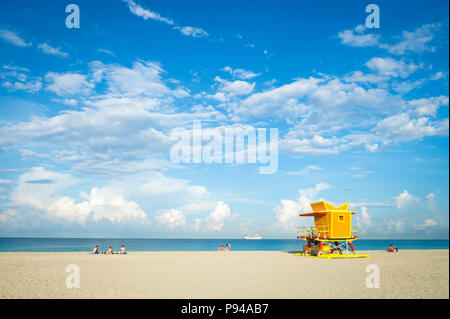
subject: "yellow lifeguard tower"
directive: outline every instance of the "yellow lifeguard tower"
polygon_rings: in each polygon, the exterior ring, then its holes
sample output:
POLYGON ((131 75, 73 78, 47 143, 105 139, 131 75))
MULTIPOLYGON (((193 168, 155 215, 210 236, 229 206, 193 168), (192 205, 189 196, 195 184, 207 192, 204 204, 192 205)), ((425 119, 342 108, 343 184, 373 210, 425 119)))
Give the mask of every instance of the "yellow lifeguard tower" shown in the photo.
POLYGON ((354 246, 352 242, 358 238, 354 233, 357 231, 351 222, 352 216, 355 212, 348 210, 349 203, 336 207, 322 200, 321 202, 311 203, 312 212, 299 214, 299 216, 314 216, 314 226, 310 227, 298 227, 299 229, 297 238, 305 240, 307 244, 303 246, 303 251, 295 255, 325 258, 343 258, 354 257, 367 258, 371 255, 361 255, 356 253, 354 246))

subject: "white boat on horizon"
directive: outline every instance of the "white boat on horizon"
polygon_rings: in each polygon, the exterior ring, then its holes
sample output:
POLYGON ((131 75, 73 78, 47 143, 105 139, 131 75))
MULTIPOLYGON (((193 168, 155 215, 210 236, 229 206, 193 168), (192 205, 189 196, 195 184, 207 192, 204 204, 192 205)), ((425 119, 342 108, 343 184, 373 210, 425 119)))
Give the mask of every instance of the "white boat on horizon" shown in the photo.
POLYGON ((262 238, 260 235, 256 234, 252 235, 246 235, 242 238, 244 239, 251 240, 263 239, 262 238))

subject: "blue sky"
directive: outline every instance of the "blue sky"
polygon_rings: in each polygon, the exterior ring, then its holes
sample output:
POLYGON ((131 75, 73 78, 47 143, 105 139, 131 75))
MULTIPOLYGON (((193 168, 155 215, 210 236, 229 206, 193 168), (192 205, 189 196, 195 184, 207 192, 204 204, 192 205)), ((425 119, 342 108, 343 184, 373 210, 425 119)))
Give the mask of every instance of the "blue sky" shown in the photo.
POLYGON ((448 1, 377 1, 380 11, 380 28, 365 28, 367 2, 359 1, 257 1, 115 1, 75 1, 80 10, 80 28, 67 29, 65 8, 71 2, 33 1, 0 2, 0 236, 105 236, 214 238, 239 237, 248 233, 259 233, 266 238, 295 238, 295 227, 312 224, 312 219, 298 217, 313 201, 324 200, 337 204, 349 201, 357 213, 355 222, 364 238, 448 238, 449 213, 448 84, 448 1), (259 174, 259 164, 192 164, 171 162, 170 151, 177 141, 173 134, 181 129, 191 130, 194 120, 201 120, 204 129, 278 129, 278 170, 273 174, 259 174))

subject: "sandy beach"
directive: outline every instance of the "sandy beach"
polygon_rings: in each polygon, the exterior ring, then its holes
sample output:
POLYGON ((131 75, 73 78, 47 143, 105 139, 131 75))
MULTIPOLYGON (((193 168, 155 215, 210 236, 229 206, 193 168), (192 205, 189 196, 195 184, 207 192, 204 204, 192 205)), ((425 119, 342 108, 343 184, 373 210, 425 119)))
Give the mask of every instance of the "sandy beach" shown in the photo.
POLYGON ((407 250, 397 253, 388 253, 381 251, 369 251, 372 257, 368 259, 320 259, 296 256, 286 252, 237 252, 132 252, 127 255, 90 255, 86 253, 57 252, 53 253, 0 253, 0 298, 290 298, 449 298, 449 250, 407 250), (370 264, 378 265, 380 272, 380 288, 366 288, 366 267, 370 264), (80 288, 66 288, 66 277, 71 274, 64 271, 69 264, 76 264, 80 271, 80 288))

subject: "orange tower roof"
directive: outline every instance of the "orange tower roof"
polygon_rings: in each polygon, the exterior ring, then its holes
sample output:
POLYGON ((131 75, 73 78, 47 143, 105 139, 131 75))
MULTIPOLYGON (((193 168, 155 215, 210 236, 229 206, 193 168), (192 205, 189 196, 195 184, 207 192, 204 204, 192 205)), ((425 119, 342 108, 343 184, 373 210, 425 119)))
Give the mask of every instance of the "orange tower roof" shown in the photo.
POLYGON ((314 216, 326 214, 330 212, 351 212, 352 214, 356 214, 356 212, 350 211, 348 210, 349 204, 349 202, 348 202, 337 207, 334 206, 324 201, 320 201, 320 202, 311 203, 311 207, 313 211, 314 212, 298 214, 301 216, 314 216))

